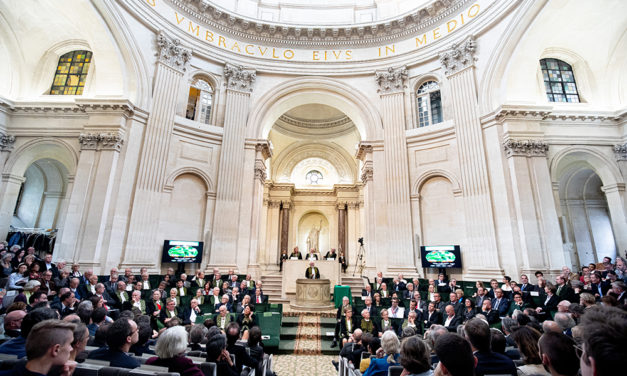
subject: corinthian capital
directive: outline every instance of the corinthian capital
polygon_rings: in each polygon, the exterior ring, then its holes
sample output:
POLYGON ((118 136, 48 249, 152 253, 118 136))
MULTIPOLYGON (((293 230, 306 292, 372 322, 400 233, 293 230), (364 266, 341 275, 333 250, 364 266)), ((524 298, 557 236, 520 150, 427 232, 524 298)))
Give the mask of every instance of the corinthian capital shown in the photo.
POLYGON ((224 76, 226 80, 227 88, 229 88, 245 92, 252 92, 253 87, 256 77, 256 71, 252 69, 246 69, 241 66, 234 65, 227 63, 224 68, 224 76))
POLYGON ((10 151, 13 147, 13 145, 15 141, 15 136, 9 135, 0 135, 0 151, 10 151))
POLYGON ((618 144, 614 145, 614 150, 615 156, 617 161, 627 161, 627 143, 623 144, 618 144))
POLYGON ((387 93, 402 92, 405 87, 405 83, 407 79, 408 75, 406 67, 402 65, 402 67, 395 68, 391 67, 384 71, 377 71, 375 74, 375 79, 379 87, 378 92, 381 93, 387 93))
POLYGON ((168 37, 162 32, 160 32, 157 37, 158 58, 160 62, 174 69, 184 72, 186 69, 187 64, 191 58, 192 54, 190 49, 185 48, 180 45, 180 39, 172 39, 168 37))
POLYGON ((545 141, 541 140, 517 140, 509 139, 504 142, 504 149, 508 158, 514 156, 537 157, 545 157, 548 150, 548 145, 545 141))
POLYGON ((445 70, 445 75, 451 75, 475 64, 475 58, 476 42, 473 36, 469 36, 467 39, 460 43, 453 44, 449 50, 444 52, 439 55, 439 59, 442 66, 445 70))

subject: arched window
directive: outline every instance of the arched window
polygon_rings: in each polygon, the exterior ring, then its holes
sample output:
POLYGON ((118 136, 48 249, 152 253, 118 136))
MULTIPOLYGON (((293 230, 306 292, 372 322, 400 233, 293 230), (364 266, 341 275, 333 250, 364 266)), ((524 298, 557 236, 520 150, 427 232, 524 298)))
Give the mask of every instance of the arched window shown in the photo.
POLYGON ((576 103, 580 102, 578 93, 572 68, 569 64, 557 59, 548 58, 546 59, 541 59, 540 61, 547 98, 551 102, 572 102, 576 103))
POLYGON ((78 50, 64 54, 60 57, 50 92, 51 95, 82 95, 93 52, 88 51, 78 50))
POLYGON ((442 113, 441 96, 439 88, 439 84, 435 81, 427 81, 420 86, 416 93, 417 99, 417 107, 419 128, 442 122, 442 113))
POLYGON ((211 120, 211 112, 213 101, 213 94, 214 92, 212 86, 205 80, 201 78, 195 78, 190 87, 186 114, 186 118, 206 124, 210 124, 211 120))
POLYGON ((323 175, 319 171, 315 170, 310 170, 306 175, 306 180, 309 184, 314 185, 320 184, 323 179, 323 175))

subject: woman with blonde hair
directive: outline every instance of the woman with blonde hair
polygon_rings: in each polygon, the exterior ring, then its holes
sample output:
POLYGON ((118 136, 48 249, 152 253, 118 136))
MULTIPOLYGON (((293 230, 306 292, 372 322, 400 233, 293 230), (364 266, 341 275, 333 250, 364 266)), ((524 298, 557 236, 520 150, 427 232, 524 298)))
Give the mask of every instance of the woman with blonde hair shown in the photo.
POLYGON ((389 330, 384 332, 381 338, 381 349, 383 350, 384 356, 381 358, 372 359, 368 368, 362 376, 384 376, 388 374, 388 368, 393 365, 399 365, 400 341, 394 331, 389 330))

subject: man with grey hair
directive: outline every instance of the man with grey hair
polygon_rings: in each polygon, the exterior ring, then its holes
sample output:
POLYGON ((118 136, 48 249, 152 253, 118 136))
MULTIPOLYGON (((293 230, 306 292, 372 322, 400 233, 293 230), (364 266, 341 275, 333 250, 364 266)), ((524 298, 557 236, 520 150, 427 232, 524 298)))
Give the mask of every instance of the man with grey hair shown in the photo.
POLYGON ((625 300, 626 296, 625 291, 627 290, 626 285, 623 281, 616 281, 611 283, 611 290, 610 294, 614 296, 616 299, 619 306, 625 304, 625 300))
POLYGON ((554 321, 550 320, 545 320, 542 325, 543 333, 552 332, 562 333, 563 331, 561 327, 554 321))
MULTIPOLYGON (((342 348, 339 355, 347 359, 355 365, 359 364, 361 353, 366 350, 362 344, 362 335, 363 333, 361 329, 357 328, 353 332, 348 341, 342 348)), ((334 367, 337 364, 333 363, 334 367)))
POLYGON ((561 300, 563 301, 559 302, 557 306, 558 312, 569 312, 569 308, 571 304, 571 302, 567 300, 561 300))
POLYGON ((576 325, 575 321, 569 313, 557 312, 554 318, 555 323, 562 329, 562 333, 572 337, 572 333, 571 329, 576 325))

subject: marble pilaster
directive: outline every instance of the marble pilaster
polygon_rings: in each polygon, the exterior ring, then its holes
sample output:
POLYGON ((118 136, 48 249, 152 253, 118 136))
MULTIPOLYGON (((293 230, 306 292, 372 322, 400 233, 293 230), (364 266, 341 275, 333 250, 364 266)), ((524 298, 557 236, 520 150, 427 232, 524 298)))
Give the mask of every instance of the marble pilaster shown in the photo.
POLYGON ((145 131, 137 176, 136 189, 133 202, 129 228, 123 263, 123 267, 137 267, 146 266, 154 268, 160 261, 152 256, 158 248, 161 240, 157 238, 160 205, 154 203, 160 202, 166 176, 167 158, 171 144, 171 137, 176 109, 176 104, 181 79, 191 58, 191 51, 181 46, 180 40, 170 38, 162 33, 158 33, 156 40, 158 56, 153 92, 152 110, 149 115, 145 131))
POLYGON ((265 208, 263 205, 264 185, 267 176, 265 160, 269 158, 272 154, 269 142, 265 140, 259 140, 255 145, 254 179, 253 180, 253 195, 251 219, 251 238, 249 251, 250 253, 248 271, 256 277, 260 272, 259 260, 262 260, 260 247, 264 246, 261 238, 261 234, 265 228, 265 222, 262 218, 262 212, 265 208))
POLYGON ((440 62, 450 83, 450 90, 452 97, 453 118, 455 123, 464 202, 466 233, 468 240, 468 249, 462 251, 466 271, 463 278, 480 279, 492 278, 503 273, 498 256, 495 231, 495 223, 493 218, 483 134, 478 114, 477 91, 474 69, 476 43, 472 35, 461 43, 452 45, 450 49, 440 55, 440 62))

